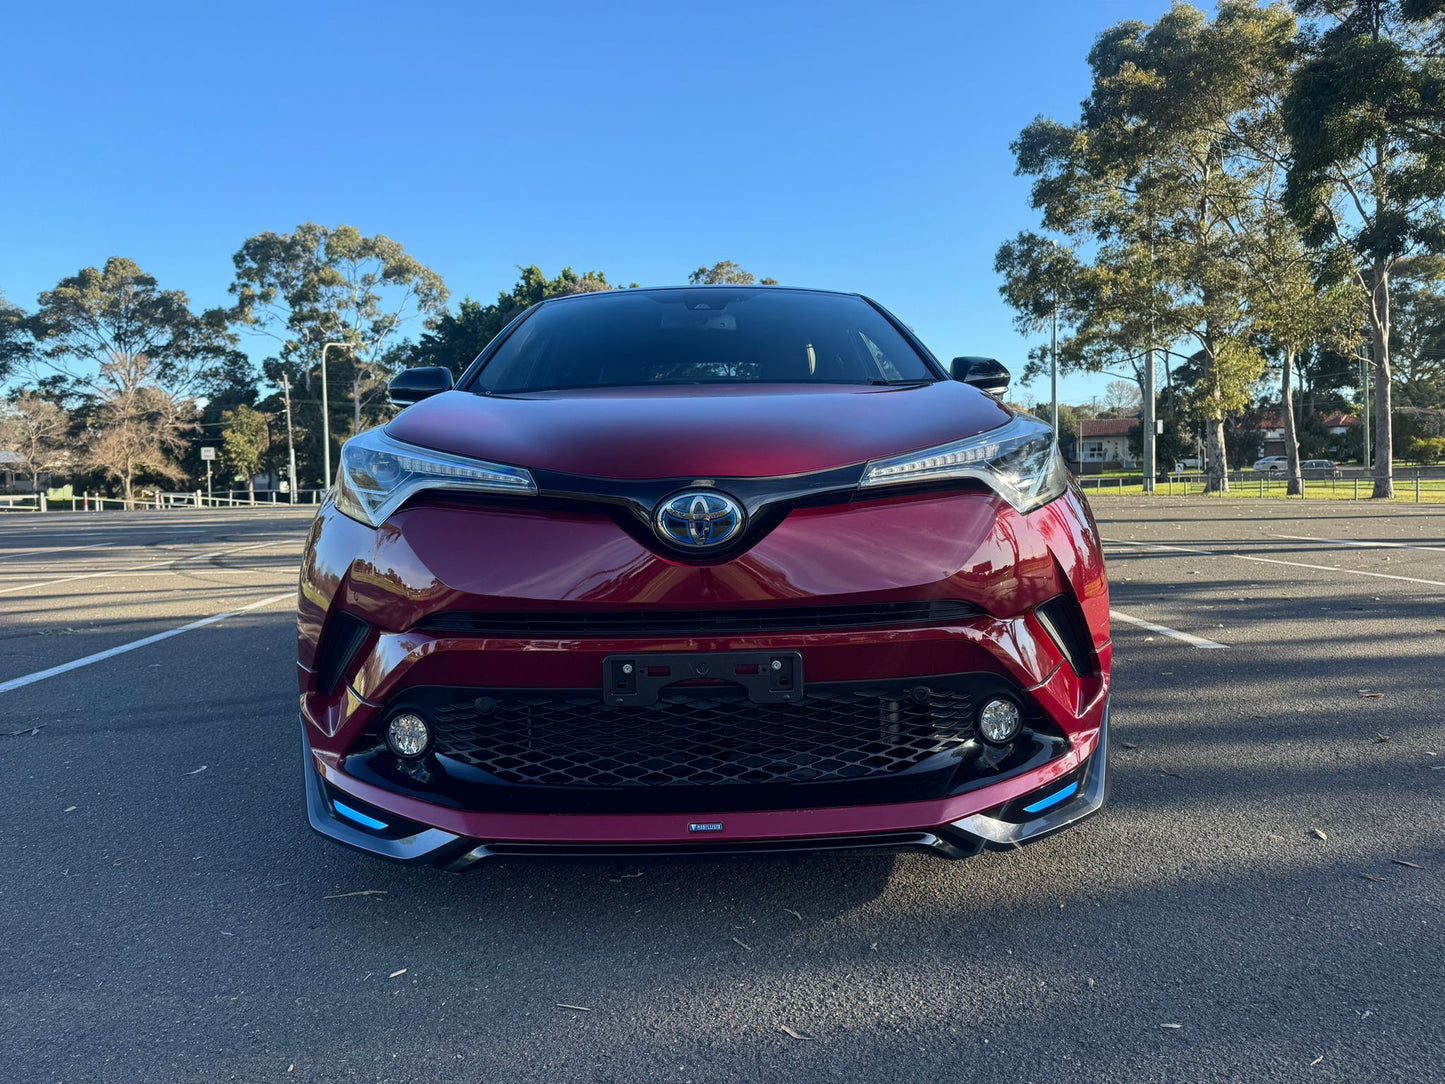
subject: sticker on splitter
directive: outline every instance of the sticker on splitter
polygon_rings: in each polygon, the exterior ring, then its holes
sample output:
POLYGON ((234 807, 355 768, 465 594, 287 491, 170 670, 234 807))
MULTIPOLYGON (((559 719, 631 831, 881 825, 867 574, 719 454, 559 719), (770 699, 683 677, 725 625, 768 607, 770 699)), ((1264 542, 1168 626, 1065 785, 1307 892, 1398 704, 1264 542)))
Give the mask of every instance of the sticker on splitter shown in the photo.
POLYGON ((710 832, 719 832, 723 831, 724 825, 720 822, 706 822, 702 823, 689 823, 688 828, 689 832, 697 833, 710 832))

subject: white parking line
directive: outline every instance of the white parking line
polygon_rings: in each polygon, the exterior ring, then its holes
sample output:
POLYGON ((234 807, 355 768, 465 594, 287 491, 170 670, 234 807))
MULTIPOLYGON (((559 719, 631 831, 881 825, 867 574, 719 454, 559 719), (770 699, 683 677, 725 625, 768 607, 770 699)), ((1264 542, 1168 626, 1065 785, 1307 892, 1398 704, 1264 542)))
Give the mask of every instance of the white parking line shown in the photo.
POLYGON ((1236 553, 1197 549, 1163 544, 1138 542, 1130 540, 1120 540, 1104 539, 1107 544, 1165 550, 1234 559, 1343 574, 1385 579, 1445 588, 1445 581, 1439 581, 1393 574, 1388 574, 1301 562, 1261 557, 1236 553))
POLYGON ((140 571, 183 561, 202 560, 267 546, 280 546, 288 543, 272 541, 265 541, 222 551, 201 554, 169 557, 165 559, 129 567, 74 575, 50 581, 16 585, 0 589, 0 595, 28 589, 49 587, 80 580, 106 577, 123 573, 140 571))
POLYGON ((292 591, 263 599, 232 610, 197 620, 182 626, 159 633, 63 664, 0 683, 0 694, 4 693, 159 642, 186 632, 201 628, 280 601, 294 599, 296 592, 292 591))
POLYGON ((1397 542, 1338 539, 1309 536, 1300 536, 1270 532, 1264 536, 1295 540, 1308 540, 1342 546, 1364 548, 1390 548, 1414 550, 1429 552, 1445 553, 1445 547, 1425 546, 1397 542))
POLYGON ((109 547, 115 545, 112 541, 90 545, 81 545, 23 551, 14 553, 0 554, 0 560, 6 560, 39 555, 45 557, 57 553, 79 550, 91 550, 109 547))
POLYGON ((1226 649, 1228 645, 1223 644, 1151 622, 1111 609, 1110 616, 1112 620, 1120 621, 1185 642, 1197 648, 1208 649, 1226 649))
POLYGON ((1156 543, 1141 542, 1133 540, 1101 539, 1105 544, 1120 546, 1132 546, 1214 556, 1221 555, 1213 551, 1187 547, 1156 543))
POLYGON ((1340 568, 1336 566, 1327 566, 1236 554, 1219 554, 1243 560, 1339 573, 1407 582, 1430 586, 1445 587, 1445 581, 1438 581, 1406 576, 1340 568))
POLYGON ((295 576, 299 570, 293 566, 281 568, 221 568, 213 567, 166 569, 154 569, 147 571, 111 571, 104 574, 109 578, 149 578, 166 575, 209 575, 222 574, 280 575, 295 576))

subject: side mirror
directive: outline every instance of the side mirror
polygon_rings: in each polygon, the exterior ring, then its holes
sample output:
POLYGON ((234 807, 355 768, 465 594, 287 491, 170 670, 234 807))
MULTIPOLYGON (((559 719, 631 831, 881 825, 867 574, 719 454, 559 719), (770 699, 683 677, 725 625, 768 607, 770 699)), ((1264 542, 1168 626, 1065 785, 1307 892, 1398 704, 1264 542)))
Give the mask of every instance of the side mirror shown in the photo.
POLYGON ((951 376, 954 380, 972 385, 989 394, 1001 398, 1008 390, 1012 378, 1009 370, 993 358, 964 356, 953 358, 950 367, 951 376))
POLYGON ((408 405, 439 393, 451 390, 453 386, 452 374, 448 368, 439 366, 428 366, 404 370, 391 380, 388 387, 388 395, 391 402, 397 405, 408 405))

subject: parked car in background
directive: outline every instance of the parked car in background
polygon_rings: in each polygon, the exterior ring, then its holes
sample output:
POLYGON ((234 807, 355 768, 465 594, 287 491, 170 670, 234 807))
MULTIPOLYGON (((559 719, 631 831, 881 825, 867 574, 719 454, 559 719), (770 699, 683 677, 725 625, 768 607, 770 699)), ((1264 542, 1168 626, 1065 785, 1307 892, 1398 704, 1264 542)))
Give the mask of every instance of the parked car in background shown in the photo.
POLYGON ((1287 470, 1287 460, 1285 456, 1266 456, 1255 462, 1252 469, 1258 472, 1279 473, 1287 470))
POLYGON ((1338 474, 1338 467, 1333 461, 1326 459, 1312 459, 1301 462, 1301 473, 1310 473, 1316 477, 1334 476, 1338 474))
POLYGON ((1197 457, 1187 457, 1176 461, 1174 467, 1175 473, 1183 473, 1189 471, 1195 471, 1202 470, 1203 466, 1202 460, 1197 457))

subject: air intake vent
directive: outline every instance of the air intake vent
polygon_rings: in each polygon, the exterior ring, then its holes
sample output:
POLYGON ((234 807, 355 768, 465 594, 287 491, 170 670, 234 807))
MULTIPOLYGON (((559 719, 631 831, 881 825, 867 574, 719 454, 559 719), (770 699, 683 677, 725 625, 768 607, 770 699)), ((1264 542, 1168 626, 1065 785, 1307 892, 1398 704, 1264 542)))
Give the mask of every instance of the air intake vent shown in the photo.
POLYGON ((366 622, 345 611, 338 610, 333 612, 325 628, 317 657, 317 681, 318 689, 324 696, 333 694, 371 630, 366 622))
POLYGON ((1087 625, 1077 601, 1071 595, 1061 594, 1038 606, 1035 611, 1040 621, 1078 676, 1088 676, 1094 674, 1096 657, 1087 625))
POLYGON ((806 631, 916 625, 936 625, 968 620, 982 615, 980 609, 966 602, 947 600, 823 607, 780 607, 722 610, 552 611, 456 611, 432 614, 417 626, 424 631, 479 636, 565 638, 671 636, 715 636, 763 634, 779 631, 806 631))

